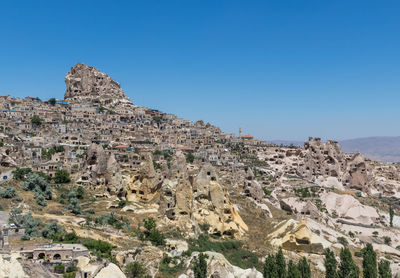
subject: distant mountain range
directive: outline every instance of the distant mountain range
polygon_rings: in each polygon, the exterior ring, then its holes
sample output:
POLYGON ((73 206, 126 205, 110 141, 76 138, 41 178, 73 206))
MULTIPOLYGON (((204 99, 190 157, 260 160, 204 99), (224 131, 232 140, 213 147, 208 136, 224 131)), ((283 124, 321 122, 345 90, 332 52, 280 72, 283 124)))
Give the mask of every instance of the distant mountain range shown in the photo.
MULTIPOLYGON (((374 160, 386 162, 400 162, 400 136, 394 137, 380 137, 372 137, 360 138, 338 141, 344 152, 349 153, 357 152, 358 151, 365 156, 374 160)), ((303 146, 304 142, 299 141, 281 140, 273 140, 273 142, 279 145, 281 144, 288 145, 292 144, 298 146, 303 146)))
POLYGON ((391 162, 400 162, 400 136, 398 137, 374 137, 360 138, 348 140, 341 141, 339 142, 342 148, 345 152, 354 152, 358 151, 367 157, 378 161, 391 162))

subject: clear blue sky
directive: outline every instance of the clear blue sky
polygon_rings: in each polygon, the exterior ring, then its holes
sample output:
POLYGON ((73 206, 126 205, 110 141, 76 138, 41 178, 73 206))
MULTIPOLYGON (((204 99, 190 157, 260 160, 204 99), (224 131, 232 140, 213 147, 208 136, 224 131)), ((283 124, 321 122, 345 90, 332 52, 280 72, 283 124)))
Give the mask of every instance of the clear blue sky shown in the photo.
POLYGON ((148 1, 3 1, 0 5, 0 92, 19 96, 38 96, 43 99, 54 97, 62 98, 65 91, 64 76, 76 62, 81 62, 94 66, 112 76, 122 87, 135 104, 161 110, 192 120, 202 119, 221 127, 226 132, 236 132, 241 125, 244 131, 263 139, 283 139, 302 140, 310 136, 340 139, 379 135, 400 135, 398 121, 400 117, 400 1, 301 1, 297 0, 273 1, 148 1))

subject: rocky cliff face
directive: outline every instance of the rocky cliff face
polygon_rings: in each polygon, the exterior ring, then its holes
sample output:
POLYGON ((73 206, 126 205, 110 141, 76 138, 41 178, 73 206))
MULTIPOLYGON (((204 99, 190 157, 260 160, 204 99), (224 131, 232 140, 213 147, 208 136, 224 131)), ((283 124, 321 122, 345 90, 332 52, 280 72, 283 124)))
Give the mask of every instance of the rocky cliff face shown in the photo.
POLYGON ((118 105, 129 106, 133 105, 130 99, 125 94, 121 88, 119 83, 115 81, 109 76, 106 74, 101 72, 95 68, 84 64, 79 63, 72 67, 70 72, 65 76, 66 90, 64 99, 71 103, 92 103, 107 107, 113 107, 118 105))
POLYGON ((298 168, 298 172, 301 176, 309 178, 321 176, 328 176, 337 178, 344 185, 350 188, 368 192, 368 185, 371 179, 370 175, 368 173, 368 168, 364 157, 359 153, 349 156, 345 155, 336 141, 328 141, 324 144, 318 137, 314 139, 310 138, 308 142, 305 143, 304 164, 298 168))

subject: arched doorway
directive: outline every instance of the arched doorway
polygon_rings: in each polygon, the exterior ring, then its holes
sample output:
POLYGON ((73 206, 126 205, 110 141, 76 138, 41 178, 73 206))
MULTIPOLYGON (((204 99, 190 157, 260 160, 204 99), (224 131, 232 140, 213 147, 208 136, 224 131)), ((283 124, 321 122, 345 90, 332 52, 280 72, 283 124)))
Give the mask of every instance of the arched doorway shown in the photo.
POLYGON ((56 254, 53 256, 53 260, 61 260, 61 255, 60 254, 56 254))
POLYGON ((39 259, 44 259, 45 257, 45 253, 39 253, 38 258, 39 259))

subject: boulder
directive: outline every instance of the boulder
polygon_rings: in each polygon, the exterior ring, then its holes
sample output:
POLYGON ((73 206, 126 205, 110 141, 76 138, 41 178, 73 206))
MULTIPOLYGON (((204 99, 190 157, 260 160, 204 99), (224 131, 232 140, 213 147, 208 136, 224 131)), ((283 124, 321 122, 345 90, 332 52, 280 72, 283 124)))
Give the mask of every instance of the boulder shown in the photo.
POLYGON ((113 263, 109 263, 108 265, 100 270, 94 278, 126 278, 126 276, 121 270, 118 266, 113 263))
POLYGON ((333 192, 325 193, 321 194, 321 199, 329 213, 336 213, 338 217, 346 219, 359 224, 370 225, 379 223, 380 218, 375 208, 361 204, 357 199, 350 195, 346 194, 341 195, 333 192))

